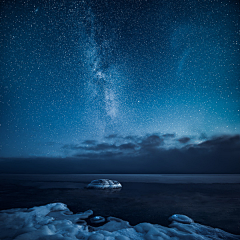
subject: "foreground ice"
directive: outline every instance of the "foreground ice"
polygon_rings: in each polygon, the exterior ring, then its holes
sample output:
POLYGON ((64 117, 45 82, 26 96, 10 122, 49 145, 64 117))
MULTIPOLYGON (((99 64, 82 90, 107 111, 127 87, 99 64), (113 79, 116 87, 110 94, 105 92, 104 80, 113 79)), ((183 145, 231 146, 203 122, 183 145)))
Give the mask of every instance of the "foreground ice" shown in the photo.
POLYGON ((130 226, 128 222, 110 216, 107 223, 100 227, 95 227, 88 226, 84 220, 94 213, 90 210, 83 213, 74 214, 70 212, 66 205, 62 203, 52 203, 44 206, 34 207, 29 209, 23 208, 13 209, 0 211, 0 240, 8 240, 12 239, 19 240, 73 240, 81 239, 92 240, 139 240, 143 239, 150 240, 163 240, 171 239, 175 240, 180 239, 188 240, 223 239, 240 239, 240 236, 231 234, 219 229, 216 229, 196 223, 189 217, 182 215, 175 214, 170 217, 171 224, 167 227, 162 226, 155 224, 145 223, 141 223, 135 226, 130 226))

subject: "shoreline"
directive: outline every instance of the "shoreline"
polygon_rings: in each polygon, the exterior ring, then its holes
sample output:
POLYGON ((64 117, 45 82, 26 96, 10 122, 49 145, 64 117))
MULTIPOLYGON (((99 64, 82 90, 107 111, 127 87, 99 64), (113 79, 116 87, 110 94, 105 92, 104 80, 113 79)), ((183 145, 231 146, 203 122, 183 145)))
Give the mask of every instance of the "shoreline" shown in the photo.
POLYGON ((183 214, 188 216, 198 223, 220 229, 235 234, 240 234, 240 184, 236 183, 187 183, 168 184, 162 183, 122 182, 123 187, 120 191, 90 190, 84 188, 86 182, 69 181, 71 182, 38 181, 36 178, 31 181, 24 179, 17 181, 13 179, 9 181, 5 180, 0 182, 1 195, 0 196, 0 210, 15 208, 29 208, 55 202, 61 202, 67 204, 70 210, 75 213, 92 209, 94 214, 106 217, 113 216, 130 222, 131 226, 143 222, 147 222, 164 226, 168 226, 168 218, 174 214, 183 214))

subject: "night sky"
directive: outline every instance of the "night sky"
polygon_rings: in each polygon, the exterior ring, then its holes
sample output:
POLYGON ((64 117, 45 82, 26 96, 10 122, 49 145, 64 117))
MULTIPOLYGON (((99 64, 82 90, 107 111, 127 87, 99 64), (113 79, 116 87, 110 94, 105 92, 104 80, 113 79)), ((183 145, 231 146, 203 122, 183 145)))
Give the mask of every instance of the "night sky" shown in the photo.
POLYGON ((236 0, 180 0, 97 0, 93 1, 41 0, 2 0, 0 7, 0 80, 0 172, 56 172, 79 173, 84 172, 165 173, 240 173, 240 3, 236 0))

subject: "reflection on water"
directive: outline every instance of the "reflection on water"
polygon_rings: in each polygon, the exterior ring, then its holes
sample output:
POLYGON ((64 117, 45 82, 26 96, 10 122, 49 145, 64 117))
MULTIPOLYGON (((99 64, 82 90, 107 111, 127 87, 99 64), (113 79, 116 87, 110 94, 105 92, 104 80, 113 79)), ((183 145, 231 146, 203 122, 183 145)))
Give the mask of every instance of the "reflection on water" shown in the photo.
POLYGON ((98 194, 99 193, 100 194, 104 193, 109 194, 120 192, 122 188, 112 189, 106 189, 108 188, 104 189, 88 189, 86 188, 87 191, 91 191, 98 194))

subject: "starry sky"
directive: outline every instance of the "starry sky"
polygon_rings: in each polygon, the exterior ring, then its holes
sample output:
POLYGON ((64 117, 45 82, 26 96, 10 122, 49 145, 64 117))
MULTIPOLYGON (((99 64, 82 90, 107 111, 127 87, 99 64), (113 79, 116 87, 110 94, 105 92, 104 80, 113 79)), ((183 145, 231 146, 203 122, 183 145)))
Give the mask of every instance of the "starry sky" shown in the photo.
POLYGON ((240 172, 240 38, 240 3, 236 0, 164 0, 160 1, 152 0, 57 0, 2 0, 0 7, 0 74, 1 78, 0 93, 0 164, 6 173, 13 165, 25 168, 38 163, 42 166, 60 166, 57 173, 66 168, 66 162, 71 162, 68 172, 83 168, 86 173, 94 164, 96 173, 108 165, 108 172, 115 171, 117 166, 123 172, 151 172, 155 169, 162 169, 166 172, 196 172, 198 168, 203 172, 214 172, 216 165, 220 166, 217 172, 240 172), (203 158, 207 159, 211 164, 201 162, 203 158), (182 162, 176 163, 177 159, 182 162))

